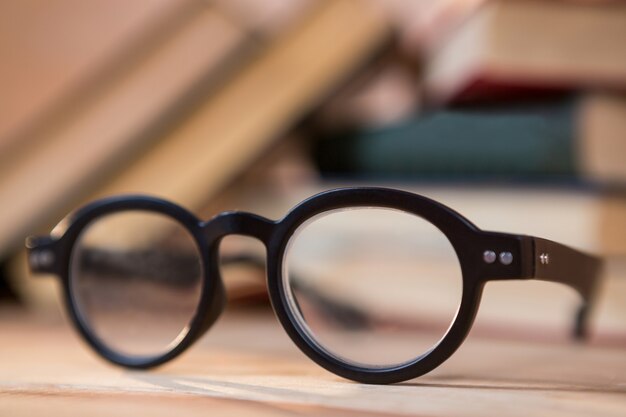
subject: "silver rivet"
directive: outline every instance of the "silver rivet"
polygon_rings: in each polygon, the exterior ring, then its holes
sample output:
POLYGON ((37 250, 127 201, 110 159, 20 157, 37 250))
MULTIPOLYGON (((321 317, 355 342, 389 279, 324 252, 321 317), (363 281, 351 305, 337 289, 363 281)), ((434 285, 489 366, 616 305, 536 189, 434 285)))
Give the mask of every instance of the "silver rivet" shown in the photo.
POLYGON ((545 265, 549 264, 550 258, 548 253, 542 253, 540 256, 540 262, 545 265))
POLYGON ((40 251, 31 253, 29 258, 31 265, 35 268, 47 267, 52 265, 54 261, 54 255, 51 251, 47 250, 40 251))
POLYGON ((509 252, 501 252, 499 256, 500 262, 504 265, 509 265, 512 263, 513 259, 513 255, 509 252))
POLYGON ((29 256, 29 262, 30 266, 34 268, 38 268, 39 266, 39 260, 38 255, 36 252, 32 252, 29 256))
POLYGON ((496 258, 496 254, 494 251, 490 250, 486 250, 483 254, 483 259, 485 263, 491 264, 495 262, 496 258))
POLYGON ((54 261, 54 255, 51 251, 47 250, 43 250, 45 251, 40 252, 39 259, 40 264, 44 266, 51 266, 54 261))

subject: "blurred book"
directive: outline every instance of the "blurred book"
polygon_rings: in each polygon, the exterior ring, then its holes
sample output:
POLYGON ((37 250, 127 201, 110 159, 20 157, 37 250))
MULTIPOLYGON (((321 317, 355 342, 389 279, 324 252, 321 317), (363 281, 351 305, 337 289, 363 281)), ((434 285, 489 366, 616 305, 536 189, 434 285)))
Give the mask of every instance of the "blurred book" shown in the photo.
POLYGON ((575 183, 579 182, 614 186, 626 185, 626 165, 623 160, 626 153, 626 95, 619 93, 597 93, 580 97, 568 97, 550 100, 487 105, 436 111, 385 126, 338 133, 316 142, 316 157, 322 173, 328 176, 403 180, 518 181, 575 183))
POLYGON ((88 98, 85 92, 80 108, 28 139, 36 143, 23 145, 23 152, 15 152, 5 155, 7 161, 0 166, 0 199, 11 203, 2 205, 0 215, 8 221, 0 223, 0 254, 12 249, 29 233, 50 220, 50 216, 68 210, 73 202, 84 198, 109 175, 131 161, 159 138, 158 132, 178 118, 183 111, 207 93, 207 87, 222 79, 224 70, 230 70, 243 55, 249 55, 251 40, 240 25, 227 19, 211 6, 196 7, 194 12, 181 19, 176 30, 168 30, 167 35, 146 46, 140 58, 134 58, 107 81, 105 88, 93 90, 88 98))
POLYGON ((235 17, 245 25, 250 31, 268 39, 275 38, 294 28, 298 23, 311 9, 315 7, 316 0, 266 0, 262 2, 254 0, 212 0, 210 1, 226 14, 235 17))
POLYGON ((370 0, 378 5, 383 12, 387 14, 394 23, 397 31, 399 48, 409 56, 418 59, 425 53, 435 50, 450 31, 464 21, 484 3, 491 0, 370 0))
POLYGON ((118 75, 115 81, 65 123, 48 133, 47 142, 1 168, 0 195, 3 201, 12 201, 0 210, 4 218, 11 219, 0 226, 0 254, 18 246, 26 234, 49 227, 69 210, 84 201, 100 196, 125 192, 146 193, 169 198, 193 209, 199 208, 260 155, 270 143, 289 130, 383 46, 390 33, 386 20, 358 1, 347 0, 338 2, 323 2, 296 15, 301 20, 290 29, 266 41, 251 37, 247 28, 227 17, 219 10, 206 5, 187 18, 186 22, 134 67, 118 75), (335 41, 336 34, 342 31, 342 22, 352 22, 350 31, 335 41))
MULTIPOLYGON (((175 115, 175 120, 154 134, 151 145, 138 157, 123 161, 116 157, 108 160, 104 171, 96 172, 95 165, 73 160, 58 160, 61 169, 68 170, 70 165, 80 162, 82 166, 63 179, 56 179, 56 189, 46 188, 44 180, 51 181, 40 171, 26 170, 31 182, 24 181, 21 188, 15 185, 15 179, 8 182, 9 191, 5 194, 15 200, 10 209, 13 221, 3 224, 3 250, 19 245, 25 235, 40 230, 45 233, 69 211, 84 202, 99 197, 123 193, 139 193, 160 196, 182 205, 192 211, 198 211, 225 190, 235 178, 251 167, 274 143, 289 132, 385 46, 390 37, 390 28, 387 21, 364 3, 355 0, 322 1, 305 14, 292 28, 258 48, 250 58, 229 71, 216 88, 194 101, 194 105, 175 115), (19 190, 34 184, 43 188, 20 195, 19 190), (33 182, 33 178, 42 178, 41 183, 33 182), (348 23, 350 31, 343 30, 348 23)), ((19 272, 14 280, 16 285, 29 287, 19 272)), ((41 157, 48 162, 50 155, 46 154, 41 157)), ((132 225, 131 229, 135 230, 142 225, 132 225)))
POLYGON ((427 98, 434 103, 458 102, 500 98, 509 99, 514 95, 521 96, 580 88, 599 87, 624 89, 626 85, 626 46, 623 41, 626 37, 626 3, 619 1, 553 1, 531 0, 487 0, 462 22, 451 29, 426 60, 424 80, 427 98))
POLYGON ((386 125, 408 117, 419 111, 421 105, 419 73, 414 62, 400 51, 394 43, 390 48, 370 63, 361 73, 354 77, 339 91, 331 97, 306 124, 318 131, 332 129, 347 129, 355 127, 370 127, 386 125))
POLYGON ((123 193, 148 193, 172 200, 192 210, 198 210, 208 203, 238 175, 250 167, 281 137, 292 130, 300 121, 323 103, 331 94, 385 45, 390 33, 387 21, 377 15, 375 11, 357 0, 322 1, 297 25, 256 54, 253 60, 230 75, 229 79, 212 95, 203 101, 170 131, 148 152, 126 169, 121 171, 91 197, 123 193), (342 31, 348 21, 351 31, 342 31))
POLYGON ((51 124, 59 117, 67 116, 96 90, 102 88, 121 71, 134 62, 142 59, 142 51, 150 48, 160 38, 174 32, 189 17, 204 7, 201 1, 194 0, 170 1, 165 0, 128 2, 120 0, 96 0, 88 2, 77 0, 59 0, 52 2, 26 1, 0 3, 0 56, 2 60, 0 73, 0 166, 9 163, 19 148, 26 147, 39 137, 38 132, 51 124))

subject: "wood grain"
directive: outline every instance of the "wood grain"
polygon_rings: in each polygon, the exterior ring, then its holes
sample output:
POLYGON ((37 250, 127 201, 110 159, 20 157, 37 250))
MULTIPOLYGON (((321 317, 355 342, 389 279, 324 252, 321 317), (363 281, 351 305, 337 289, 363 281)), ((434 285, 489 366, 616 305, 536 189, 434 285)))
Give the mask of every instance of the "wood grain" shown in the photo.
POLYGON ((362 385, 341 379, 321 369, 298 351, 268 310, 258 310, 251 313, 231 312, 226 314, 199 344, 174 362, 153 371, 129 371, 106 364, 82 344, 69 325, 57 319, 33 317, 19 311, 1 311, 0 325, 3 341, 0 351, 0 415, 26 415, 46 411, 47 415, 77 414, 108 415, 115 412, 160 415, 181 411, 189 415, 205 415, 209 410, 220 415, 363 415, 376 414, 446 416, 480 416, 493 413, 504 416, 565 415, 569 416, 588 415, 622 416, 626 410, 626 363, 623 350, 564 343, 532 343, 482 339, 474 336, 445 364, 427 376, 401 384, 389 386, 362 385))

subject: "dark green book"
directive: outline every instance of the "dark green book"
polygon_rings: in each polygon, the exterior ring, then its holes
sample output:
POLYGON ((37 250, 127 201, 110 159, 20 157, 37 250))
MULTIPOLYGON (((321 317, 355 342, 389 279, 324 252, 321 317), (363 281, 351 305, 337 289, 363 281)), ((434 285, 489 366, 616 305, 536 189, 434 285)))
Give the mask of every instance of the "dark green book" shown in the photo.
POLYGON ((514 105, 436 111, 386 127, 344 132, 321 138, 315 143, 315 157, 322 173, 326 176, 391 179, 530 179, 544 179, 567 180, 579 178, 582 173, 579 165, 580 157, 576 140, 578 111, 580 100, 569 98, 539 103, 525 103, 514 105))

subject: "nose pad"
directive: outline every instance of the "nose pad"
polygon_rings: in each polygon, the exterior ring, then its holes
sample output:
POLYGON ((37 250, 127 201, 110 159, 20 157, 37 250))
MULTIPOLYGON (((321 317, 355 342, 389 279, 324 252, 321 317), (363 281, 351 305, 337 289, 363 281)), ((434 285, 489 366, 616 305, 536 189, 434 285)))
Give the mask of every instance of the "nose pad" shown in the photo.
POLYGON ((210 250, 209 262, 208 266, 209 270, 206 275, 209 280, 217 280, 213 291, 209 296, 207 309, 200 314, 203 314, 200 330, 195 338, 196 341, 202 337, 212 326, 217 320, 226 307, 227 302, 225 287, 220 273, 219 266, 218 249, 217 246, 210 250))
POLYGON ((201 338, 212 326, 217 320, 226 307, 226 293, 224 285, 220 276, 213 278, 218 280, 216 289, 209 304, 209 309, 204 314, 203 320, 196 340, 201 338))
MULTIPOLYGON (((245 293, 246 303, 250 297, 256 299, 255 295, 251 297, 251 290, 256 296, 261 291, 264 297, 267 298, 265 254, 265 245, 256 239, 247 236, 231 235, 217 241, 214 246, 209 249, 209 264, 208 279, 217 280, 214 291, 210 296, 210 301, 203 314, 200 330, 194 340, 202 337, 212 326, 217 320, 228 304, 228 296, 221 271, 225 272, 229 290, 236 301, 233 305, 239 305, 238 292, 245 293), (258 287, 255 283, 243 283, 247 287, 243 292, 237 285, 233 289, 232 282, 227 280, 234 277, 227 275, 233 272, 226 269, 241 266, 262 272, 258 287), (250 284, 253 288, 247 288, 250 284)), ((266 299, 268 305, 270 300, 266 299)))

